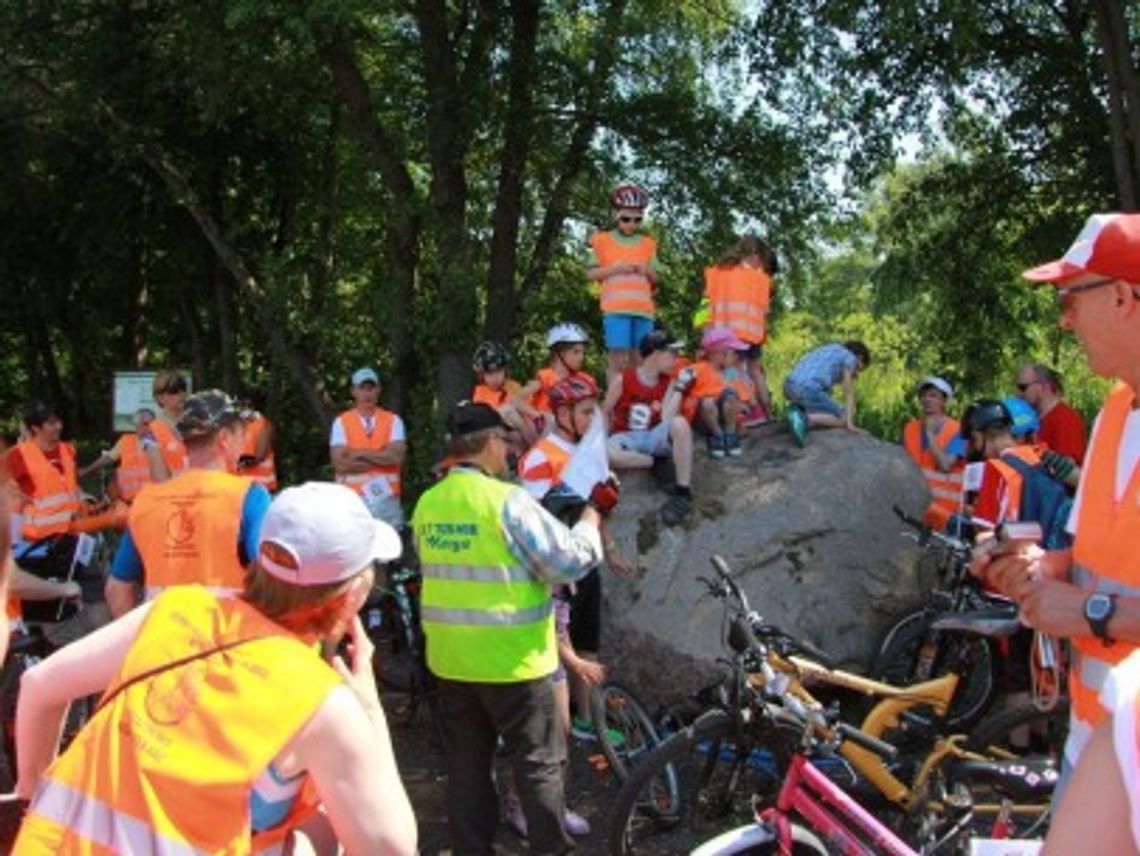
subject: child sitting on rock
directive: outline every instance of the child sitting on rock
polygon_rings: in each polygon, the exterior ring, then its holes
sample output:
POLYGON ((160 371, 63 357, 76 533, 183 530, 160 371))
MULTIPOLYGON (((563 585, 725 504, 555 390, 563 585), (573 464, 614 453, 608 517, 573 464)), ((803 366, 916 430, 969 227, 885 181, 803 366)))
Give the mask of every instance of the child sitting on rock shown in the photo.
POLYGON ((742 413, 738 392, 727 383, 722 373, 728 366, 734 352, 748 348, 727 327, 708 327, 701 340, 702 358, 680 372, 676 382, 679 390, 683 391, 689 404, 682 409, 692 414, 694 428, 706 435, 708 452, 711 458, 723 458, 727 455, 735 457, 743 454, 737 427, 742 413))
POLYGON ((479 345, 473 356, 473 368, 477 382, 470 399, 476 403, 485 403, 497 409, 504 422, 521 437, 522 451, 534 444, 538 434, 536 427, 540 414, 527 404, 516 400, 521 387, 516 381, 509 379, 510 353, 501 343, 487 341, 479 345))
POLYGON ((550 391, 559 381, 576 374, 586 374, 582 371, 589 337, 582 327, 572 322, 562 322, 551 327, 546 334, 546 344, 549 350, 547 364, 538 370, 535 377, 519 389, 511 401, 518 409, 527 408, 540 416, 539 433, 544 433, 552 422, 552 409, 548 395, 550 391))

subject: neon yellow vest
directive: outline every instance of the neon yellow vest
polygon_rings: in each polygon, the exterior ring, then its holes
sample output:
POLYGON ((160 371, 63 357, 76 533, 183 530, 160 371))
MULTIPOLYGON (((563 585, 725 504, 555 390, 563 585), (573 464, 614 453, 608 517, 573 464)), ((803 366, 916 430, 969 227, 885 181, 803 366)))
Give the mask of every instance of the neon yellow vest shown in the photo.
POLYGON ((428 666, 435 675, 448 679, 486 683, 504 683, 536 679, 553 673, 558 665, 550 587, 521 566, 509 549, 501 530, 502 511, 509 495, 519 488, 469 469, 457 468, 420 498, 412 519, 423 576, 421 621, 426 638, 428 666))

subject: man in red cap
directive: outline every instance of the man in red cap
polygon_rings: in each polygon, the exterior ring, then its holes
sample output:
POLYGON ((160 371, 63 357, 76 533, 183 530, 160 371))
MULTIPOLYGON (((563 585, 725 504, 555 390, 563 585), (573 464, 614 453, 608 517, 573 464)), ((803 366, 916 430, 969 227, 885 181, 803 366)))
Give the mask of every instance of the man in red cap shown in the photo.
POLYGON ((1140 404, 1136 396, 1140 386, 1140 214, 1098 214, 1091 217, 1063 258, 1023 273, 1032 283, 1052 285, 1058 298, 1061 327, 1078 336, 1092 370, 1105 378, 1117 378, 1094 427, 1068 529, 1075 535, 1072 549, 1044 552, 1022 547, 974 562, 974 571, 1020 603, 1022 620, 1041 632, 1071 640, 1074 655, 1070 671, 1071 727, 1065 751, 1065 768, 1072 768, 1106 711, 1100 695, 1112 668, 1140 645, 1140 466, 1140 404))

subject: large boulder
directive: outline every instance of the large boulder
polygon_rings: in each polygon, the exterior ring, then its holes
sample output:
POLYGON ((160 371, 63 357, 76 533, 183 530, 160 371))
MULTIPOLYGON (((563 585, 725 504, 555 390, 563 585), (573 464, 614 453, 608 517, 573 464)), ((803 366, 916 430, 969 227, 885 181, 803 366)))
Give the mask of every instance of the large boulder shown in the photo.
POLYGON ((886 624, 899 612, 922 600, 934 581, 929 563, 922 563, 914 542, 899 536, 906 528, 891 512, 895 503, 914 513, 923 510, 931 497, 917 468, 899 446, 840 430, 812 432, 805 448, 797 448, 781 426, 767 426, 748 434, 742 457, 711 461, 699 445, 694 463, 694 509, 689 521, 681 527, 665 528, 658 512, 664 496, 649 474, 625 474, 621 504, 609 525, 625 554, 636 557, 643 573, 632 581, 606 574, 603 647, 618 676, 658 703, 672 703, 708 680, 722 654, 723 604, 709 596, 697 577, 714 575, 709 556, 723 555, 756 610, 772 623, 812 641, 849 667, 864 670, 886 624))

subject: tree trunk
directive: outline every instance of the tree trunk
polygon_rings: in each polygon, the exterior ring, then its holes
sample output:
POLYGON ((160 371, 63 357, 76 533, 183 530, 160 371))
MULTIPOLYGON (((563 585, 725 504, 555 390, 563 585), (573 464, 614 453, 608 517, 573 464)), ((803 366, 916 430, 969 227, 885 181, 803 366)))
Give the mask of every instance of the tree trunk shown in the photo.
POLYGON ((387 389, 389 402, 394 409, 402 408, 408 395, 418 384, 421 374, 421 361, 411 335, 416 287, 421 221, 415 185, 394 141, 379 122, 368 86, 347 44, 338 35, 322 44, 321 51, 338 91, 348 110, 349 118, 381 175, 391 201, 385 244, 391 286, 392 306, 391 347, 395 356, 396 374, 387 389))
MULTIPOLYGON (((1140 184, 1140 80, 1133 62, 1133 53, 1128 26, 1120 0, 1099 0, 1104 10, 1104 28, 1107 34, 1107 41, 1113 42, 1116 66, 1124 96, 1128 134, 1131 145, 1131 180, 1134 187, 1140 184)), ((1134 206, 1125 210, 1136 210, 1134 206)))
POLYGON ((513 29, 509 65, 509 99, 494 211, 489 265, 487 305, 494 310, 487 312, 484 323, 484 338, 507 343, 514 335, 517 318, 516 288, 515 284, 525 171, 532 136, 533 76, 541 4, 539 0, 512 0, 511 7, 513 29))
POLYGON ((1121 210, 1132 211, 1137 210, 1136 182, 1131 160, 1131 148, 1129 144, 1127 126, 1128 120, 1123 67, 1131 67, 1130 57, 1120 55, 1120 40, 1114 29, 1112 8, 1114 0, 1097 0, 1094 4, 1098 24, 1097 29, 1102 48, 1106 79, 1111 152, 1121 210))

